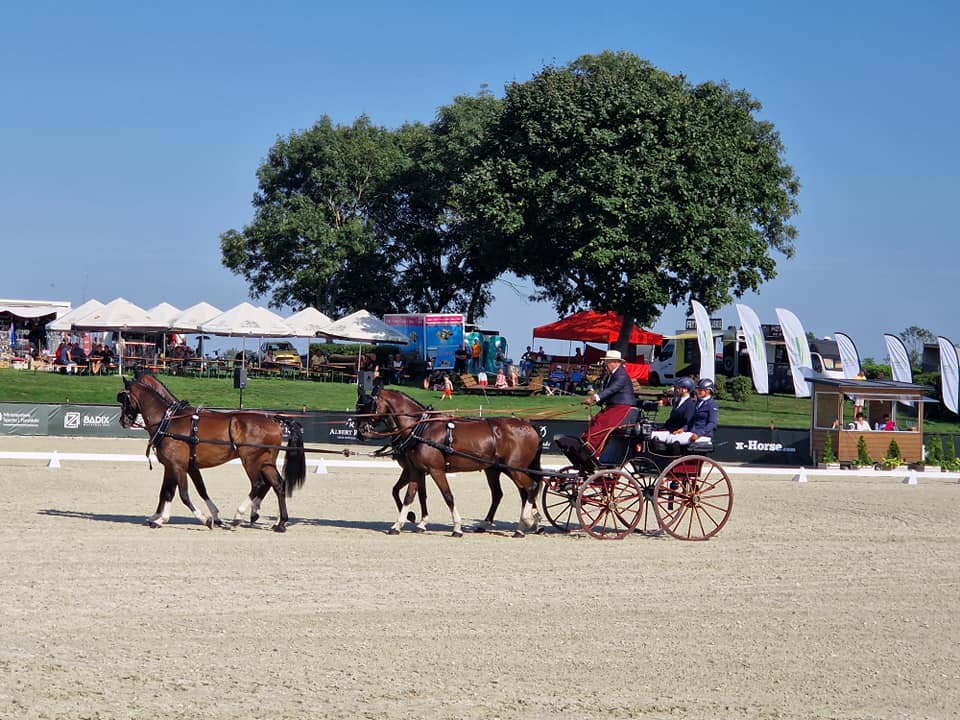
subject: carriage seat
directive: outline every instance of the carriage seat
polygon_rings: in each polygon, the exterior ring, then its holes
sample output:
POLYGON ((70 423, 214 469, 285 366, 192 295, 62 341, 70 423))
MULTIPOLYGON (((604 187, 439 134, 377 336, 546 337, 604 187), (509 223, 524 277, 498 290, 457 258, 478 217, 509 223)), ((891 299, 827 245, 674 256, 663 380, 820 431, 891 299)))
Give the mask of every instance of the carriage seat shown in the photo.
POLYGON ((632 446, 635 442, 636 427, 639 417, 640 410, 636 407, 632 407, 625 416, 619 429, 611 432, 597 461, 600 466, 621 466, 631 452, 632 446))

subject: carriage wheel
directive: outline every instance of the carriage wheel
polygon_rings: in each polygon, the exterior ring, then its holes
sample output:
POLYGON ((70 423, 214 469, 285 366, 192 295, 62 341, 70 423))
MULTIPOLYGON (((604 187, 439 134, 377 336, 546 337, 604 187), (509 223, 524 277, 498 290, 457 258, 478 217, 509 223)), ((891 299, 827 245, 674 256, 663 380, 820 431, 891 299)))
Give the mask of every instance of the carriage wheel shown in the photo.
POLYGON ((547 519, 554 527, 563 532, 569 532, 578 528, 579 524, 576 512, 578 489, 583 478, 578 473, 577 469, 572 466, 568 466, 559 470, 555 476, 551 475, 544 478, 541 500, 541 506, 547 519))
POLYGON ((660 473, 660 469, 654 461, 647 457, 639 456, 631 460, 623 467, 637 483, 641 490, 645 502, 643 504, 635 531, 641 534, 654 534, 659 533, 660 524, 653 507, 653 502, 660 473))
POLYGON ((729 478, 722 466, 710 459, 699 455, 688 455, 675 460, 666 467, 659 477, 654 494, 654 510, 661 527, 672 536, 684 540, 707 540, 718 532, 727 522, 733 507, 733 489, 729 478))
POLYGON ((632 532, 639 522, 646 502, 639 484, 631 475, 620 469, 601 470, 587 479, 579 487, 577 502, 577 512, 581 527, 589 534, 599 539, 621 539, 632 532))

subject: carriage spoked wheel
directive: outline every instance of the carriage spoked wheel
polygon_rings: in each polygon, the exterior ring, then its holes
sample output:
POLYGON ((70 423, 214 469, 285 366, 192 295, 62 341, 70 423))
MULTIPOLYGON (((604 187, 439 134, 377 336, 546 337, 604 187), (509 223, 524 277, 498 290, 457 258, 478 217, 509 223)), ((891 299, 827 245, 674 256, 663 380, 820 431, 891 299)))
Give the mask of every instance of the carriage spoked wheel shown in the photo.
POLYGON ((640 485, 630 474, 619 468, 600 471, 586 479, 579 487, 577 501, 577 513, 580 525, 588 534, 599 539, 621 539, 632 533, 639 522, 646 503, 640 485))
POLYGON ((576 511, 578 490, 583 478, 576 468, 572 466, 567 466, 557 471, 556 475, 551 475, 544 478, 541 499, 541 506, 546 517, 552 526, 563 532, 569 532, 575 530, 580 526, 576 511))
POLYGON ((728 475, 720 465, 711 459, 700 455, 688 455, 675 460, 664 469, 657 482, 653 500, 654 511, 662 529, 677 539, 697 541, 706 540, 715 535, 725 524, 729 518, 733 504, 733 489, 728 475))
POLYGON ((640 487, 644 500, 634 532, 646 535, 661 535, 660 523, 653 508, 653 503, 660 474, 660 468, 653 460, 647 457, 639 456, 631 460, 623 467, 634 479, 640 487))

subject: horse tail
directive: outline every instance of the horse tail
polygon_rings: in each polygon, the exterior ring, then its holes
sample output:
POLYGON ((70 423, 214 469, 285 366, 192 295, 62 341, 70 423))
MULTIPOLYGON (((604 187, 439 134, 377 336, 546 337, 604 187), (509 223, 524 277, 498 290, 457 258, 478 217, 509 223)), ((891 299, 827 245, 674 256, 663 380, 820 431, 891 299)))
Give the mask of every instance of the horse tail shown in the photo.
POLYGON ((543 448, 539 441, 539 434, 537 434, 537 440, 538 442, 536 455, 528 466, 528 470, 537 471, 529 475, 533 481, 533 494, 535 498, 538 493, 543 477, 541 472, 542 468, 541 463, 541 459, 543 448))
POLYGON ((294 489, 299 489, 305 483, 306 475, 306 464, 302 426, 296 421, 281 419, 282 424, 288 432, 289 437, 285 452, 284 477, 285 493, 287 497, 292 496, 294 489))

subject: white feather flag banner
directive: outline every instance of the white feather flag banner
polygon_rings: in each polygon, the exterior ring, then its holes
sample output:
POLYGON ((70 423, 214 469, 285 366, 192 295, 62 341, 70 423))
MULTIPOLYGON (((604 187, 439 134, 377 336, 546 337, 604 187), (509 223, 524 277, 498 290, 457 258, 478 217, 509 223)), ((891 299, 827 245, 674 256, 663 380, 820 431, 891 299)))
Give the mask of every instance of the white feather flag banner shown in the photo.
POLYGON ((958 390, 960 374, 960 365, 956 348, 952 341, 942 336, 938 336, 941 378, 942 387, 941 392, 944 405, 954 414, 958 414, 958 398, 959 394, 958 390))
POLYGON ((838 346, 844 377, 846 379, 855 379, 861 372, 861 365, 859 354, 853 341, 847 334, 835 331, 834 336, 838 346))
POLYGON ((890 362, 893 379, 898 382, 912 383, 912 372, 910 366, 909 357, 905 346, 900 338, 888 333, 884 333, 884 338, 890 362))
POLYGON ((810 397, 811 392, 806 380, 813 372, 808 340, 802 325, 797 317, 791 311, 781 308, 775 308, 780 323, 784 338, 793 380, 796 397, 810 397))
POLYGON ((691 299, 691 304, 694 316, 700 354, 700 378, 715 380, 715 362, 714 343, 709 316, 704 306, 697 301, 691 299))
MULTIPOLYGON (((739 318, 751 366, 751 371, 754 387, 758 394, 769 394, 769 387, 768 368, 765 342, 759 318, 751 308, 742 304, 737 304, 736 308, 739 318)), ((735 363, 739 360, 735 358, 735 363)))

